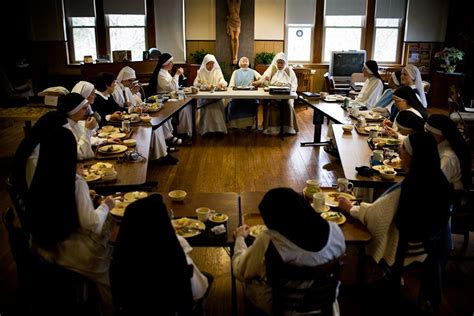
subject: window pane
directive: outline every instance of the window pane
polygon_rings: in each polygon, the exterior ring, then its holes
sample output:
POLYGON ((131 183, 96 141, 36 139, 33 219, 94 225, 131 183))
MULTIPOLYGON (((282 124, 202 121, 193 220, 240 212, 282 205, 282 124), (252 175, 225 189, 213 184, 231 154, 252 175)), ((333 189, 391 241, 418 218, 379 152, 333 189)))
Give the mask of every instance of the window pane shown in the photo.
POLYGON ((145 26, 145 15, 108 15, 108 20, 109 26, 145 26))
POLYGON ((360 50, 361 40, 361 28, 326 28, 325 34, 324 49, 324 57, 322 61, 329 62, 331 58, 331 51, 354 50, 360 50))
POLYGON ((362 27, 364 22, 364 17, 362 16, 325 16, 325 26, 347 26, 362 27))
POLYGON ((110 28, 110 41, 112 51, 117 50, 132 50, 132 60, 142 60, 143 52, 146 46, 145 43, 145 28, 110 28))
POLYGON ((95 28, 73 28, 73 35, 74 57, 74 62, 83 61, 85 55, 91 55, 95 60, 97 56, 96 42, 95 35, 95 28))
POLYGON ((299 27, 293 26, 288 28, 288 61, 310 61, 311 57, 311 46, 312 40, 311 31, 311 27, 303 26, 299 27))
POLYGON ((72 26, 95 26, 95 18, 93 17, 73 17, 72 20, 72 26))
POLYGON ((396 62, 397 55, 398 39, 398 28, 376 28, 375 36, 374 59, 379 62, 396 62))
POLYGON ((377 18, 375 23, 376 25, 376 27, 394 27, 398 28, 399 26, 400 19, 393 19, 377 18))

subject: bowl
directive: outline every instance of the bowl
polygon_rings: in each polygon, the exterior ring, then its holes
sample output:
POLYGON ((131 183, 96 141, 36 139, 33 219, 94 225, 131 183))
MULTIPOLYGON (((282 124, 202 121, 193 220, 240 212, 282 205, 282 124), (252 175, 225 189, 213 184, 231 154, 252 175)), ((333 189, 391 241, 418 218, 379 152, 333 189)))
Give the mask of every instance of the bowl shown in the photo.
POLYGON ((185 198, 187 194, 187 192, 183 190, 173 190, 168 193, 168 195, 172 201, 183 201, 185 198))
POLYGON ((388 180, 393 180, 395 177, 397 173, 395 170, 385 169, 380 171, 380 175, 383 179, 388 180))
POLYGON ((128 147, 132 147, 136 145, 137 141, 134 139, 126 139, 125 141, 124 139, 122 143, 128 147))
POLYGON ((349 133, 353 130, 353 126, 351 125, 343 125, 342 127, 343 131, 349 133))

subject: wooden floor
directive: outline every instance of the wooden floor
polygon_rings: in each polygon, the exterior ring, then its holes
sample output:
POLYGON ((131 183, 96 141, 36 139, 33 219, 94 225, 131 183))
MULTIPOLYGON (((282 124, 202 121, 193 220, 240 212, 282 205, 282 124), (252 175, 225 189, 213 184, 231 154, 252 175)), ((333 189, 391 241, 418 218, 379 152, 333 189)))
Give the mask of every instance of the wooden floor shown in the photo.
MULTIPOLYGON (((300 131, 297 136, 289 136, 282 140, 277 137, 266 136, 256 132, 231 130, 228 135, 215 135, 195 138, 193 147, 179 147, 179 152, 172 154, 180 160, 177 166, 160 166, 155 163, 150 163, 148 180, 157 182, 156 191, 166 192, 175 189, 181 189, 191 192, 222 192, 263 191, 276 187, 290 187, 301 192, 307 179, 317 178, 324 187, 334 184, 337 177, 342 176, 342 170, 337 160, 332 160, 320 147, 300 147, 300 141, 311 141, 313 136, 312 110, 303 106, 297 106, 297 114, 300 131)), ((215 279, 206 304, 207 315, 228 315, 232 314, 231 294, 230 259, 225 249, 218 248, 194 248, 192 255, 200 269, 212 273, 215 279)), ((474 236, 472 232, 468 252, 471 257, 470 261, 462 261, 450 260, 446 277, 445 299, 443 303, 443 315, 474 315, 474 262, 472 258, 474 254, 474 236)), ((342 315, 367 315, 367 305, 371 305, 371 300, 376 301, 377 296, 367 298, 366 295, 381 295, 364 289, 354 289, 353 266, 354 250, 349 248, 343 275, 343 283, 340 300, 342 315)), ((23 134, 21 123, 0 123, 0 153, 0 214, 10 204, 5 189, 4 180, 8 174, 14 152, 23 134)), ((14 308, 15 298, 15 267, 10 254, 3 222, 0 229, 0 315, 5 315, 14 308)), ((239 286, 237 296, 237 315, 245 315, 243 295, 239 286)), ((407 302, 414 302, 416 296, 408 291, 407 302)), ((456 248, 459 249, 459 238, 456 238, 456 248)), ((410 304, 404 314, 410 314, 410 304)), ((383 315, 385 311, 381 310, 376 314, 383 315)))

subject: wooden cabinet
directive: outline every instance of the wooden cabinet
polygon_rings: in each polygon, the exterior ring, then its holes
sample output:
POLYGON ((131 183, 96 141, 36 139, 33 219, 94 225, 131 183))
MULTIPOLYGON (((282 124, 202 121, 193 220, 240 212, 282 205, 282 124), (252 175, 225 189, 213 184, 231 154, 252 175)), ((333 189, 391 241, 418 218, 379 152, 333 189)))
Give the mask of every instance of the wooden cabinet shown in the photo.
POLYGON ((430 93, 431 97, 429 104, 433 107, 448 108, 448 104, 449 90, 452 85, 454 85, 458 91, 462 92, 462 89, 465 75, 462 73, 449 73, 437 71, 432 74, 431 81, 430 93))

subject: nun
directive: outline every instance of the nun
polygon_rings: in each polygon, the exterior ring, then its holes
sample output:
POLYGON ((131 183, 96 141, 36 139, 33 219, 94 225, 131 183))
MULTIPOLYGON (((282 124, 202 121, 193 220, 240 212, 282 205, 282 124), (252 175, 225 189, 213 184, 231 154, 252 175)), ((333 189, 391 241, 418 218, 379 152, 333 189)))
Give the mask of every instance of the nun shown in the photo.
POLYGON ((79 94, 83 96, 88 101, 90 105, 94 104, 95 98, 96 98, 95 89, 94 85, 92 83, 85 81, 79 81, 73 88, 71 91, 79 94))
POLYGON ((73 92, 61 98, 58 107, 58 112, 66 116, 69 124, 67 125, 75 137, 77 144, 77 155, 79 160, 91 159, 95 156, 91 144, 91 138, 98 124, 95 118, 91 114, 90 105, 87 99, 78 93, 73 92))
POLYGON ((121 69, 116 79, 117 83, 114 91, 112 95, 116 103, 123 108, 128 109, 129 112, 133 112, 135 107, 137 107, 141 101, 141 96, 139 92, 139 85, 132 83, 136 80, 136 75, 135 70, 128 66, 121 69))
MULTIPOLYGON (((250 128, 254 126, 258 107, 258 99, 235 99, 230 102, 227 108, 227 119, 231 128, 250 128)), ((234 71, 232 74, 229 85, 230 88, 237 87, 250 87, 257 84, 257 81, 261 79, 261 75, 256 71, 250 68, 249 67, 249 59, 246 57, 241 57, 238 64, 240 68, 234 71)))
POLYGON ((417 67, 411 64, 409 64, 403 68, 401 74, 401 83, 402 85, 411 87, 413 89, 425 109, 427 106, 427 102, 426 97, 424 91, 423 84, 420 71, 417 67))
MULTIPOLYGON (((177 68, 174 76, 171 76, 170 72, 172 71, 174 63, 173 62, 173 57, 168 53, 164 53, 158 58, 158 62, 152 75, 148 88, 148 95, 152 95, 172 92, 179 89, 179 77, 183 75, 184 71, 181 67, 177 68)), ((179 122, 177 126, 177 133, 181 135, 185 134, 188 138, 192 136, 193 123, 192 120, 192 105, 190 104, 179 111, 179 122)), ((171 146, 175 144, 179 145, 181 144, 181 140, 177 138, 172 138, 171 146)))
MULTIPOLYGON (((225 106, 222 99, 200 99, 198 105, 200 108, 199 134, 203 135, 207 133, 213 133, 218 132, 227 134, 227 129, 225 119, 225 106)), ((210 85, 220 89, 227 87, 228 84, 225 80, 220 67, 214 55, 208 53, 204 58, 193 84, 196 86, 205 85, 210 85)))
POLYGON ((389 78, 388 83, 389 88, 384 91, 379 99, 375 102, 373 110, 380 113, 385 116, 389 116, 392 115, 393 111, 397 110, 395 106, 392 105, 394 104, 393 97, 393 93, 401 84, 401 71, 392 72, 389 78))
POLYGON ((372 60, 369 60, 364 63, 363 70, 364 77, 367 78, 360 92, 355 99, 356 102, 364 104, 369 109, 373 108, 376 102, 381 96, 384 88, 383 81, 378 71, 378 65, 376 61, 372 60))
MULTIPOLYGON (((268 104, 267 110, 264 116, 263 129, 263 134, 275 135, 280 133, 281 126, 283 126, 283 133, 286 134, 295 135, 298 131, 296 115, 294 108, 293 100, 270 100, 268 104)), ((264 73, 260 82, 262 84, 266 86, 283 86, 290 87, 291 91, 296 92, 298 83, 296 75, 292 68, 288 64, 287 58, 284 52, 279 52, 273 59, 271 64, 264 73)))

